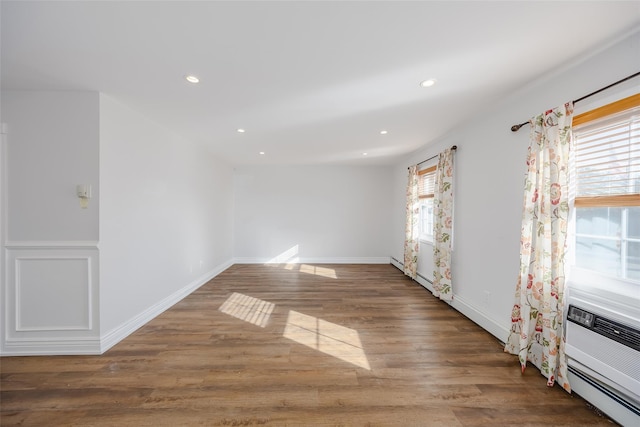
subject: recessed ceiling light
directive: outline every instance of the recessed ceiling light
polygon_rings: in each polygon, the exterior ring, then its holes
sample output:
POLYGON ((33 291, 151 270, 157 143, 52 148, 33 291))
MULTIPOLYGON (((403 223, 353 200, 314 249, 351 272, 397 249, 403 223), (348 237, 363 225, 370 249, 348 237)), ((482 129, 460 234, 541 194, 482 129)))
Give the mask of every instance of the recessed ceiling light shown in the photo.
POLYGON ((189 82, 194 84, 199 83, 199 78, 195 76, 191 75, 187 75, 186 77, 185 75, 185 79, 189 82))
POLYGON ((364 156, 367 156, 368 154, 369 153, 365 152, 361 154, 364 156))
POLYGON ((245 133, 245 129, 239 128, 237 130, 238 133, 245 133))
POLYGON ((420 86, 423 87, 429 87, 433 86, 436 82, 436 79, 430 78, 432 79, 425 80, 420 83, 420 86))
POLYGON ((382 130, 381 129, 380 134, 385 135, 389 132, 386 130, 382 130))
POLYGON ((261 155, 265 155, 265 152, 262 151, 258 153, 261 155))

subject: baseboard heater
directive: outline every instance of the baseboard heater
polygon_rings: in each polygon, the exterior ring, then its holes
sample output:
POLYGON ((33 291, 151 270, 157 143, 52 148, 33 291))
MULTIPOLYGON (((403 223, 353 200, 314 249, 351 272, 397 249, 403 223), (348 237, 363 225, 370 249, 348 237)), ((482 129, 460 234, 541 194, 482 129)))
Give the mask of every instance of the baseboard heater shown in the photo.
POLYGON ((636 416, 640 416, 639 408, 618 394, 612 391, 612 389, 600 382, 596 381, 591 377, 587 375, 582 371, 573 366, 569 366, 568 369, 569 373, 596 390, 607 398, 612 400, 616 404, 620 405, 632 413, 636 416))
MULTIPOLYGON (((404 266, 403 262, 402 262, 397 259, 393 257, 389 257, 391 258, 391 264, 400 270, 403 271, 404 266)), ((418 272, 416 276, 422 279, 431 285, 433 285, 433 281, 430 279, 424 276, 418 272)))
POLYGON ((566 352, 568 360, 569 381, 574 391, 617 422, 625 426, 640 426, 640 332, 638 328, 616 319, 624 317, 619 313, 609 312, 601 306, 590 304, 580 300, 570 300, 567 314, 566 333, 566 352))

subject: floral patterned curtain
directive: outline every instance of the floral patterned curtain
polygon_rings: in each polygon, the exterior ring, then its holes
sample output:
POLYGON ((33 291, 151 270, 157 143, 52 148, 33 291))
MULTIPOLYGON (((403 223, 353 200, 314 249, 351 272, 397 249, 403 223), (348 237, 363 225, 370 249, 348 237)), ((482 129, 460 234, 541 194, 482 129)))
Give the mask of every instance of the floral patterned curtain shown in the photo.
POLYGON ((419 246, 419 229, 418 225, 419 213, 418 174, 418 165, 409 166, 406 206, 406 223, 405 234, 404 257, 404 273, 415 280, 417 273, 417 261, 419 246))
POLYGON ((520 269, 512 315, 511 331, 505 347, 506 352, 518 355, 523 373, 528 361, 532 362, 548 380, 547 385, 552 387, 556 380, 565 390, 570 391, 567 374, 567 366, 564 352, 563 315, 565 276, 565 253, 569 212, 569 187, 568 166, 572 133, 571 128, 573 109, 572 102, 546 112, 532 119, 525 182, 523 214, 521 232, 520 269))
POLYGON ((453 298, 451 272, 451 253, 453 209, 453 150, 449 148, 439 154, 439 158, 436 173, 434 204, 434 271, 433 294, 443 300, 450 302, 453 298))

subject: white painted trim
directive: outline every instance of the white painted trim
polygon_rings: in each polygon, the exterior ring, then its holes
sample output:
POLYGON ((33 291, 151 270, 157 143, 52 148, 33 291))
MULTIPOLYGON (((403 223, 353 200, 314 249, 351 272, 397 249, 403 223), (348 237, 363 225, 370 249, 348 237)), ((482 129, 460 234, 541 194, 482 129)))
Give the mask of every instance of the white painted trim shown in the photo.
MULTIPOLYGON (((422 273, 417 272, 417 276, 414 280, 426 289, 433 293, 433 287, 431 281, 423 277, 422 273)), ((390 263, 404 273, 404 264, 395 258, 390 256, 390 263)))
POLYGON ((488 317, 472 303, 454 294, 453 301, 451 302, 451 306, 497 338, 501 342, 506 342, 509 334, 509 330, 499 323, 488 317))
MULTIPOLYGON (((582 367, 572 366, 570 358, 569 365, 568 379, 571 385, 572 392, 577 394, 592 404, 617 422, 624 426, 640 425, 640 417, 629 409, 616 401, 602 391, 597 389, 582 378, 574 373, 571 368, 580 371, 582 367)), ((615 396, 619 393, 613 393, 615 396)))
POLYGON ((261 258, 239 257, 233 259, 233 264, 316 264, 390 264, 390 257, 342 257, 332 258, 328 257, 308 258, 300 258, 296 257, 286 261, 280 262, 272 262, 273 258, 261 258))
POLYGON ((81 338, 75 339, 71 338, 53 339, 49 338, 33 340, 29 339, 17 338, 4 343, 1 356, 23 356, 54 355, 96 355, 100 354, 100 343, 98 339, 94 338, 81 338))
MULTIPOLYGON (((57 355, 80 354, 102 354, 153 319, 234 264, 265 263, 269 260, 249 258, 237 258, 223 263, 212 270, 120 326, 102 336, 99 341, 90 338, 84 339, 50 339, 36 341, 23 339, 15 339, 10 342, 4 342, 4 347, 1 355, 57 355)), ((502 342, 506 341, 509 331, 493 319, 489 318, 473 304, 454 294, 454 299, 451 304, 454 308, 494 336, 502 342)), ((385 264, 390 263, 401 270, 403 265, 393 258, 382 257, 378 258, 305 258, 297 260, 296 263, 338 263, 385 264)), ((416 282, 428 290, 432 292, 432 285, 418 275, 416 282)))
MULTIPOLYGON (((442 301, 449 304, 455 309, 494 336, 500 341, 505 343, 508 338, 509 330, 494 320, 488 317, 471 302, 467 301, 454 293, 452 302, 442 301)), ((431 282, 418 275, 415 280, 418 283, 433 294, 433 288, 431 282)), ((403 271, 403 264, 391 256, 391 264, 403 271)))
POLYGON ((433 295, 433 286, 432 282, 425 279, 422 276, 418 275, 417 276, 415 280, 417 282, 426 289, 430 291, 433 295))
POLYGON ((16 333, 24 332, 43 331, 92 331, 94 327, 93 322, 94 318, 93 289, 96 288, 93 278, 92 265, 93 257, 89 255, 79 256, 74 255, 60 256, 44 255, 46 256, 33 256, 14 257, 14 274, 15 278, 14 287, 14 313, 15 317, 14 321, 16 333), (87 323, 82 325, 64 326, 66 327, 47 325, 26 327, 22 325, 21 321, 22 317, 21 312, 22 284, 21 277, 22 275, 21 262, 26 260, 50 261, 67 260, 85 261, 87 270, 87 276, 85 281, 87 296, 86 306, 87 310, 87 323))
POLYGON ((5 244, 6 249, 98 249, 98 241, 7 241, 5 244))
POLYGON ((0 306, 2 309, 0 315, 0 355, 4 353, 4 348, 7 333, 6 304, 8 296, 8 289, 9 275, 7 271, 7 252, 5 242, 7 238, 8 226, 8 193, 7 150, 7 131, 6 123, 2 123, 2 133, 0 136, 0 242, 2 245, 0 248, 0 306))
POLYGON ((402 271, 403 271, 403 263, 402 263, 395 258, 394 257, 390 257, 390 263, 397 268, 402 271))
POLYGON ((234 264, 231 259, 210 271, 152 306, 128 321, 106 333, 100 339, 100 353, 103 353, 121 341, 141 327, 186 297, 213 278, 221 273, 234 264))
POLYGON ((99 338, 98 264, 98 249, 94 246, 78 247, 64 244, 54 247, 48 243, 40 246, 20 245, 12 249, 3 247, 5 271, 3 287, 2 310, 2 340, 0 344, 0 355, 46 355, 99 354, 99 338), (87 325, 63 326, 59 325, 55 326, 29 327, 20 324, 20 269, 20 260, 44 260, 64 260, 69 259, 85 261, 87 265, 87 312, 89 317, 87 325))

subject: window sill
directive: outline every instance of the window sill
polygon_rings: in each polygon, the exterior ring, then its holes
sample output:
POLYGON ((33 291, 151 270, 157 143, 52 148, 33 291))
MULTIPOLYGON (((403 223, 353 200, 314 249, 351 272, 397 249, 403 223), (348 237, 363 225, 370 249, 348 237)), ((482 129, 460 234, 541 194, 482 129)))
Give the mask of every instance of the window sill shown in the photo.
POLYGON ((640 282, 615 278, 599 274, 595 272, 575 267, 572 267, 568 282, 569 292, 570 295, 572 289, 576 290, 580 293, 586 292, 606 304, 607 301, 616 305, 625 306, 640 307, 640 282))

